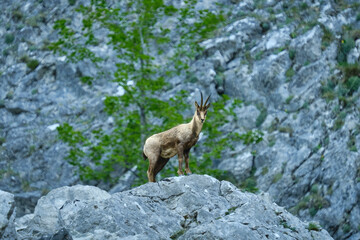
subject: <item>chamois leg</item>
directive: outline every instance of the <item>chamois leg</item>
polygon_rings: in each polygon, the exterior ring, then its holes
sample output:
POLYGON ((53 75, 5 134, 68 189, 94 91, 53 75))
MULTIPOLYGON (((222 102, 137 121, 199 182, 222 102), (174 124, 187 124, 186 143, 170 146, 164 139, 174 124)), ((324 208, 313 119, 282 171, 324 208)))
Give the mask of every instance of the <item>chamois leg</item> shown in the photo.
POLYGON ((178 146, 178 155, 179 167, 177 172, 179 176, 182 175, 184 175, 183 170, 182 172, 183 158, 183 148, 180 146, 178 146))
POLYGON ((185 161, 185 171, 187 175, 188 175, 192 174, 191 170, 189 168, 189 151, 185 151, 184 153, 185 161))
POLYGON ((158 163, 159 157, 159 155, 150 154, 152 155, 148 155, 149 165, 147 172, 147 174, 149 182, 156 182, 155 180, 156 172, 155 174, 156 167, 158 163))
POLYGON ((169 158, 165 158, 159 157, 157 164, 154 171, 155 175, 155 176, 162 170, 169 160, 169 158))
POLYGON ((147 173, 148 178, 149 182, 155 182, 155 177, 154 170, 149 164, 149 167, 147 173))

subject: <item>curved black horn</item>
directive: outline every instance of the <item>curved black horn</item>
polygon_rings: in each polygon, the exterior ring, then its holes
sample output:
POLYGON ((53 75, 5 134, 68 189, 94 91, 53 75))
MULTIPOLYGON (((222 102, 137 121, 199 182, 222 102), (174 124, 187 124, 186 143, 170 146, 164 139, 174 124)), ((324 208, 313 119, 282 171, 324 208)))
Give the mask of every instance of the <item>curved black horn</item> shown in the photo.
POLYGON ((206 105, 211 95, 211 93, 208 98, 206 100, 204 104, 204 107, 206 107, 206 105))
POLYGON ((200 90, 201 96, 201 101, 200 108, 204 107, 203 106, 203 95, 201 91, 200 90))

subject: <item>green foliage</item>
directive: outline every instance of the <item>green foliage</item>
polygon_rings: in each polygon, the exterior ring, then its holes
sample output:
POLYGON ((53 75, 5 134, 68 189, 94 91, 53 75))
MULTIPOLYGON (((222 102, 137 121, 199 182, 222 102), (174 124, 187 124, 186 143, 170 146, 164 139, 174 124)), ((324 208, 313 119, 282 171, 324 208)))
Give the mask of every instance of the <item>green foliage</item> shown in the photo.
POLYGON ((309 231, 321 231, 321 227, 319 226, 315 223, 310 222, 307 228, 309 231))
POLYGON ((290 32, 290 37, 293 39, 297 37, 297 33, 296 32, 292 32, 291 34, 290 32))
POLYGON ((294 49, 290 49, 289 52, 289 57, 292 61, 293 60, 295 59, 296 51, 294 49))
POLYGON ((286 104, 290 104, 290 103, 294 97, 293 95, 290 95, 285 101, 286 104))
POLYGON ((69 4, 69 5, 74 6, 76 4, 76 0, 68 0, 69 4))
POLYGON ((239 207, 236 206, 234 207, 229 208, 227 212, 225 212, 225 215, 228 215, 234 212, 235 212, 235 210, 239 207))
POLYGON ((340 43, 340 47, 339 52, 337 58, 338 62, 341 63, 346 63, 347 61, 347 55, 350 51, 351 49, 355 47, 355 43, 354 39, 353 39, 349 37, 345 37, 344 39, 341 39, 340 43))
POLYGON ((345 64, 341 66, 340 69, 342 71, 343 75, 343 82, 344 82, 348 81, 346 80, 354 76, 360 77, 360 65, 358 64, 345 64))
POLYGON ((275 145, 276 141, 276 139, 274 135, 270 135, 268 138, 268 146, 271 147, 275 145))
POLYGON ((345 233, 349 233, 351 230, 351 225, 347 223, 345 223, 342 227, 343 232, 345 233))
POLYGON ((349 141, 347 143, 348 149, 351 151, 356 152, 358 151, 356 145, 356 138, 355 134, 351 134, 349 137, 349 141))
POLYGON ((308 209, 310 216, 314 217, 318 211, 319 210, 325 207, 329 207, 329 203, 323 196, 318 185, 319 184, 315 184, 311 186, 310 190, 310 194, 302 198, 298 204, 289 210, 294 214, 298 214, 301 209, 308 209))
POLYGON ((261 27, 263 33, 267 32, 269 29, 270 31, 271 25, 269 22, 267 22, 264 21, 260 23, 260 27, 261 27))
POLYGON ((252 192, 252 193, 256 193, 259 189, 257 187, 257 177, 255 176, 256 168, 253 166, 250 173, 250 177, 249 177, 242 182, 240 183, 239 187, 245 191, 252 192))
POLYGON ((293 129, 289 126, 283 126, 279 128, 279 132, 284 133, 288 133, 290 137, 291 137, 293 133, 293 129))
POLYGON ((255 58, 254 56, 255 60, 259 61, 257 60, 261 60, 264 53, 264 51, 258 51, 260 52, 256 53, 255 58))
POLYGON ((321 85, 322 85, 321 88, 320 87, 322 97, 328 101, 328 102, 336 98, 335 88, 337 83, 334 81, 332 81, 331 79, 326 82, 322 82, 321 85))
POLYGON ((221 99, 216 102, 212 103, 213 109, 209 114, 203 129, 204 134, 208 137, 204 145, 208 150, 203 154, 202 158, 196 160, 197 162, 190 163, 191 169, 195 169, 197 173, 207 173, 219 179, 230 180, 225 172, 215 169, 206 169, 206 166, 211 166, 214 159, 220 159, 223 151, 228 148, 233 148, 232 143, 242 140, 244 144, 249 145, 258 143, 262 141, 263 134, 260 130, 251 131, 241 134, 233 131, 224 135, 224 133, 218 129, 229 122, 229 118, 236 118, 237 116, 233 109, 241 107, 242 102, 236 99, 232 100, 228 107, 226 107, 226 103, 231 100, 225 95, 221 95, 221 99))
POLYGON ((28 68, 32 71, 39 65, 39 61, 38 60, 29 58, 27 55, 25 55, 21 57, 20 60, 22 62, 26 63, 28 68))
POLYGON ((353 76, 349 78, 344 82, 344 86, 348 89, 348 94, 351 95, 358 90, 358 89, 360 85, 360 77, 356 76, 353 76))
POLYGON ((249 131, 239 136, 240 139, 243 140, 244 144, 248 145, 252 144, 256 144, 262 141, 263 139, 263 135, 264 135, 261 131, 257 130, 254 131, 252 130, 249 131))
POLYGON ((35 59, 30 59, 27 63, 26 62, 27 66, 30 70, 34 70, 39 64, 39 61, 35 59))
POLYGON ((286 220, 282 219, 280 221, 280 225, 281 225, 285 228, 287 228, 294 232, 297 232, 296 228, 292 227, 288 224, 286 220))
POLYGON ((184 228, 182 229, 170 236, 171 239, 179 239, 179 237, 181 237, 186 231, 184 228))
POLYGON ((346 117, 346 113, 347 112, 343 111, 341 112, 340 112, 334 123, 333 128, 334 131, 336 131, 340 129, 341 129, 344 124, 344 121, 346 117))
POLYGON ((256 121, 255 123, 257 128, 259 128, 266 119, 267 115, 267 111, 266 107, 262 106, 264 105, 260 105, 256 107, 260 110, 260 113, 258 117, 257 116, 256 121))
POLYGON ((332 42, 336 39, 335 38, 331 31, 323 25, 322 24, 320 25, 323 31, 322 41, 322 45, 321 46, 322 50, 325 50, 331 43, 332 42))
POLYGON ((15 38, 14 34, 5 34, 5 42, 6 44, 10 44, 13 43, 13 42, 15 38))
POLYGON ((272 183, 276 183, 277 182, 282 178, 283 174, 282 173, 278 173, 274 175, 272 181, 272 183))
POLYGON ((344 32, 341 39, 340 38, 339 46, 339 50, 337 58, 337 60, 339 63, 340 64, 346 64, 347 62, 347 56, 351 49, 355 47, 355 40, 360 38, 360 30, 355 29, 354 31, 351 27, 346 25, 344 26, 343 27, 343 32, 344 32))
POLYGON ((23 16, 23 13, 18 9, 14 9, 12 12, 12 18, 14 21, 18 21, 22 20, 23 16))
MULTIPOLYGON (((132 169, 136 166, 137 185, 147 181, 146 170, 149 162, 142 159, 142 146, 147 137, 190 120, 183 117, 181 113, 186 109, 193 106, 184 103, 189 93, 182 91, 167 101, 162 101, 155 97, 168 88, 165 77, 170 77, 181 72, 189 73, 189 65, 200 52, 201 48, 198 43, 211 35, 224 20, 223 15, 214 13, 207 10, 195 10, 196 0, 186 1, 184 6, 178 9, 159 0, 140 0, 128 3, 125 7, 120 9, 107 6, 105 1, 92 1, 92 5, 87 7, 81 6, 76 10, 83 15, 83 29, 71 29, 69 20, 61 19, 56 22, 54 27, 58 32, 60 36, 59 40, 50 44, 48 49, 65 56, 71 61, 78 61, 89 58, 95 64, 104 61, 91 51, 89 47, 98 45, 98 41, 93 33, 94 25, 100 25, 108 31, 109 46, 117 51, 119 60, 116 65, 117 69, 112 80, 125 90, 123 96, 107 96, 104 101, 105 112, 114 118, 115 127, 109 132, 99 128, 85 134, 86 126, 81 130, 76 130, 66 122, 58 128, 59 137, 71 147, 67 159, 70 164, 77 166, 81 180, 94 180, 98 181, 115 182, 124 171, 132 169), (174 29, 182 36, 175 41, 170 41, 171 30, 160 26, 164 16, 172 16, 177 19, 174 29), (169 60, 169 66, 159 66, 156 61, 164 46, 171 46, 174 50, 174 54, 169 60), (150 123, 150 118, 159 118, 159 125, 150 123), (193 18, 194 22, 184 21, 189 18, 193 18)), ((225 134, 219 130, 225 123, 235 118, 234 108, 241 106, 241 100, 231 100, 224 94, 219 101, 212 103, 203 130, 206 141, 204 145, 206 152, 199 158, 190 157, 190 167, 193 172, 202 174, 206 173, 221 179, 228 178, 227 174, 220 170, 212 169, 212 160, 220 158, 223 151, 227 148, 232 147, 231 143, 235 141, 244 140, 245 144, 257 143, 263 139, 260 131, 246 133, 242 135, 232 132, 225 134)), ((176 175, 176 170, 168 164, 160 173, 162 177, 176 175)), ((82 76, 81 81, 87 84, 92 84, 95 78, 91 76, 82 76)))

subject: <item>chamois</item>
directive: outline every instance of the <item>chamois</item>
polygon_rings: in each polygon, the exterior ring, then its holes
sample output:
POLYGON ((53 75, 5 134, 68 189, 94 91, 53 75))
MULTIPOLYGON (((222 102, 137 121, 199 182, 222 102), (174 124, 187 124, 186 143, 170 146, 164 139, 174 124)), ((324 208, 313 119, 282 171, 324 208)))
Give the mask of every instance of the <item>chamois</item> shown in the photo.
POLYGON ((207 110, 210 106, 210 102, 207 106, 207 103, 211 95, 207 99, 203 105, 203 96, 201 92, 201 106, 195 101, 196 110, 192 119, 189 123, 179 125, 168 130, 151 136, 145 141, 143 152, 144 160, 149 159, 149 166, 147 172, 149 182, 155 182, 155 178, 158 172, 164 167, 171 157, 178 155, 179 167, 177 171, 178 175, 183 175, 182 167, 183 163, 183 158, 185 158, 185 170, 186 174, 191 174, 189 167, 189 154, 191 147, 197 143, 204 122, 206 118, 207 110))

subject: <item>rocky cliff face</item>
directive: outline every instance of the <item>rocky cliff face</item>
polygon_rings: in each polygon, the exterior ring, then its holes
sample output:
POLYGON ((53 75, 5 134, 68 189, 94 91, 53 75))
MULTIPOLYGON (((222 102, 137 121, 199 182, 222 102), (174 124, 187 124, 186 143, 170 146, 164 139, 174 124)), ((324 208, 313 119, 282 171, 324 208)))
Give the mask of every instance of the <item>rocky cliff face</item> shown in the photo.
POLYGON ((78 185, 71 187, 64 187, 53 190, 45 196, 40 199, 33 214, 26 215, 16 221, 16 231, 18 239, 134 239, 268 239, 332 239, 329 234, 315 223, 304 223, 289 213, 283 208, 269 201, 269 197, 242 192, 230 183, 225 181, 221 182, 209 176, 193 175, 166 179, 157 183, 149 183, 125 192, 117 193, 110 195, 106 192, 95 187, 78 185))
MULTIPOLYGON (((246 182, 248 178, 256 179, 258 189, 269 193, 275 202, 296 214, 302 219, 319 221, 336 239, 359 239, 360 209, 359 205, 360 177, 359 90, 354 88, 358 83, 356 77, 350 84, 346 76, 349 71, 339 66, 340 61, 359 65, 360 45, 360 19, 358 2, 349 0, 339 1, 264 1, 246 0, 242 1, 220 1, 228 7, 228 18, 226 26, 213 38, 203 42, 204 52, 192 66, 197 82, 184 81, 185 75, 169 81, 175 86, 166 95, 184 89, 192 91, 200 86, 207 92, 212 92, 214 100, 218 94, 224 93, 245 100, 243 108, 236 110, 239 117, 237 123, 223 128, 241 132, 256 128, 264 132, 264 142, 255 146, 247 146, 237 143, 235 150, 227 152, 216 164, 221 169, 230 171, 239 183, 246 182)), ((40 197, 55 188, 79 183, 74 170, 64 159, 68 148, 56 139, 58 123, 67 122, 80 126, 84 123, 104 126, 111 125, 111 121, 102 111, 102 97, 106 94, 117 94, 118 88, 106 79, 99 79, 90 87, 80 83, 79 77, 93 74, 98 70, 89 62, 70 63, 48 51, 48 43, 58 37, 53 29, 53 22, 60 18, 69 18, 74 26, 81 26, 81 15, 73 11, 74 5, 89 4, 86 0, 70 1, 64 0, 34 1, 24 3, 20 1, 1 1, 0 6, 3 11, 0 28, 0 151, 0 189, 14 193, 18 217, 31 212, 40 197)), ((111 50, 100 44, 97 53, 109 56, 109 61, 102 66, 110 72, 115 68, 111 63, 111 50)), ((211 7, 217 1, 201 1, 201 7, 211 7)), ((359 75, 360 70, 355 70, 350 77, 359 75)), ((173 229, 181 230, 175 223, 173 229)), ((127 188, 126 184, 118 189, 127 188)), ((150 232, 155 230, 149 226, 150 232)), ((221 223, 221 218, 215 221, 221 223)))

